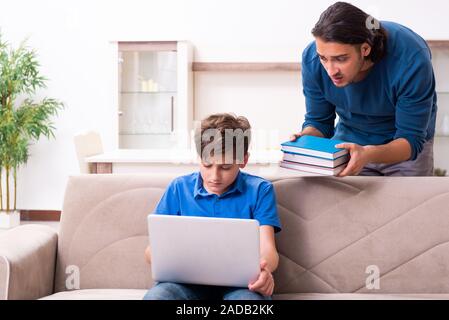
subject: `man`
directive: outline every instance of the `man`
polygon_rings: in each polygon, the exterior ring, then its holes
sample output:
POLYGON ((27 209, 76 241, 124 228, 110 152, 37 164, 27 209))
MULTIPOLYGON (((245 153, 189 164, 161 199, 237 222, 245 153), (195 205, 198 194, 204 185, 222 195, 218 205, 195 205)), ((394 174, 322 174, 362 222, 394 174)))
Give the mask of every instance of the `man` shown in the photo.
POLYGON ((342 2, 337 2, 324 12, 312 31, 315 39, 303 52, 302 63, 303 90, 306 100, 306 113, 301 132, 291 136, 293 140, 302 135, 311 135, 342 140, 349 142, 336 147, 345 148, 350 152, 351 158, 346 168, 338 176, 361 175, 415 176, 433 175, 433 141, 437 108, 436 102, 435 81, 431 60, 431 52, 425 41, 418 35, 404 26, 391 22, 379 22, 355 6, 342 2), (339 115, 339 122, 334 129, 335 116, 339 115))

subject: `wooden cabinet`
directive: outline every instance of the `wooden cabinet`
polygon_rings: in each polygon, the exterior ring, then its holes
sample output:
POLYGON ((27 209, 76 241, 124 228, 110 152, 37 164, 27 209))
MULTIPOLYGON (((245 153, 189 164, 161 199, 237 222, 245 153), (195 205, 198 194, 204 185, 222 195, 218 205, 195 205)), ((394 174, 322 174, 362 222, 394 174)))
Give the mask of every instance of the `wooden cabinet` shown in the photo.
POLYGON ((192 123, 192 78, 191 74, 192 52, 191 46, 186 42, 169 41, 165 42, 118 42, 118 100, 119 108, 118 112, 119 122, 119 149, 167 149, 173 147, 188 148, 189 139, 187 139, 192 123))

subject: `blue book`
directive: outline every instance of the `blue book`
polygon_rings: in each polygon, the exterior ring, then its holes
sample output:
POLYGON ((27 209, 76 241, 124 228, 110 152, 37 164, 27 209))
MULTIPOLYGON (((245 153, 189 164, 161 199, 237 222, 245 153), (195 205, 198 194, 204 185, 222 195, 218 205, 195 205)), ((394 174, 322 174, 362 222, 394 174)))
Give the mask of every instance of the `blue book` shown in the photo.
POLYGON ((302 136, 292 142, 290 141, 281 144, 283 152, 288 152, 296 154, 305 155, 327 159, 333 160, 348 154, 348 150, 340 148, 336 148, 335 145, 342 143, 346 143, 344 141, 318 137, 312 136, 302 136))

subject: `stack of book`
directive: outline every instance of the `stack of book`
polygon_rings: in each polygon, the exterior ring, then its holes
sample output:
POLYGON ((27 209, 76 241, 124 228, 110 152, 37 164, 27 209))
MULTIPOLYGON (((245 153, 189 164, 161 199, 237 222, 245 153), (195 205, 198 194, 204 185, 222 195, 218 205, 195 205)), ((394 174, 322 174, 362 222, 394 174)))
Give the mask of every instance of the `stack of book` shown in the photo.
POLYGON ((290 141, 282 144, 283 159, 280 164, 280 166, 285 168, 327 175, 337 175, 345 168, 347 163, 349 160, 349 152, 345 149, 336 148, 335 145, 345 142, 342 141, 312 136, 302 136, 292 142, 290 141))

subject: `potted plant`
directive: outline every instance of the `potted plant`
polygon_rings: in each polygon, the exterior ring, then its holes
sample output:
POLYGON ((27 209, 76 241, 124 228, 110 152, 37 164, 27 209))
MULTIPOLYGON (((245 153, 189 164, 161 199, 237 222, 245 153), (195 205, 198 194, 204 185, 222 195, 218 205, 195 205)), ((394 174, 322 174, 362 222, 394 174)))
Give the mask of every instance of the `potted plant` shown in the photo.
POLYGON ((41 76, 38 69, 39 65, 35 51, 27 47, 24 42, 16 49, 3 41, 0 33, 0 228, 10 228, 20 224, 20 212, 16 208, 17 192, 17 171, 19 167, 27 162, 29 155, 29 146, 31 142, 36 141, 43 135, 49 138, 54 135, 51 117, 57 114, 59 110, 63 108, 63 104, 55 99, 46 98, 36 103, 30 96, 35 93, 36 89, 45 88, 45 83, 47 79, 41 76))

